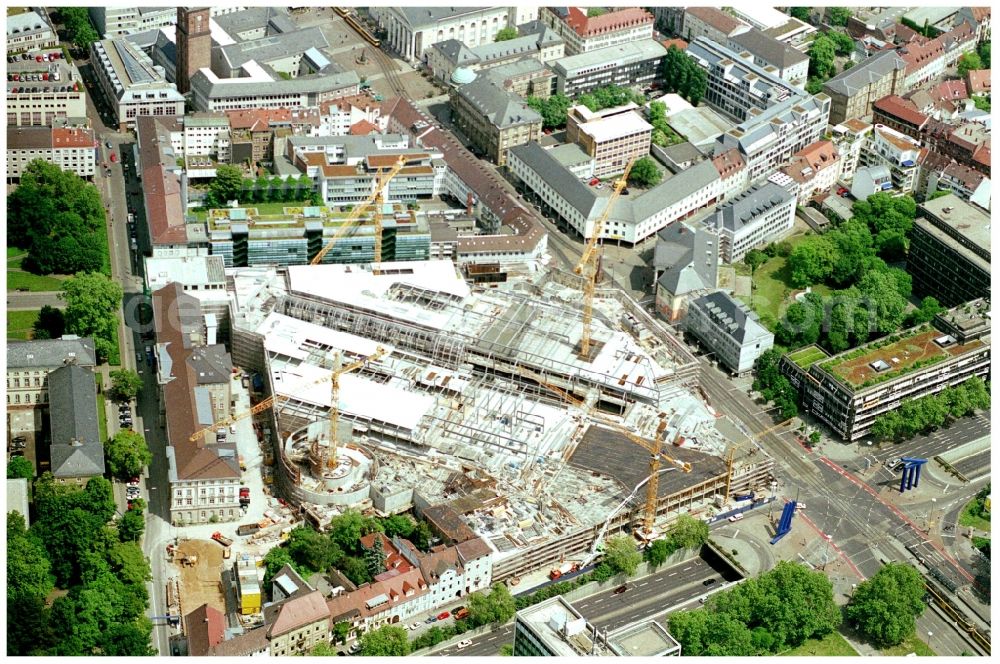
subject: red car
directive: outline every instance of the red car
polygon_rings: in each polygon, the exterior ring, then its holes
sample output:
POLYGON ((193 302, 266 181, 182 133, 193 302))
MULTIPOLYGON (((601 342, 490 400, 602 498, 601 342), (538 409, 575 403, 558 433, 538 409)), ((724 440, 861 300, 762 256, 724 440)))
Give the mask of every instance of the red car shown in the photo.
POLYGON ((116 163, 117 161, 117 157, 115 153, 113 151, 110 155, 110 160, 112 163, 116 163))
POLYGON ((450 612, 446 611, 444 611, 437 616, 437 621, 441 621, 445 620, 451 616, 450 612))

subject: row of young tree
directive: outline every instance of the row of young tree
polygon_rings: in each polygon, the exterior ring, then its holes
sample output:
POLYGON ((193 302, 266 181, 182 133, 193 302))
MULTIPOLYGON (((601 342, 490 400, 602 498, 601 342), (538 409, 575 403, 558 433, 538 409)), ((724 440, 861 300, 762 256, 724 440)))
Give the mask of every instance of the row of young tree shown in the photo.
POLYGON ((116 506, 110 481, 93 477, 83 488, 57 483, 48 472, 35 482, 33 496, 37 516, 29 529, 21 516, 13 511, 7 515, 7 644, 9 654, 63 656, 144 656, 157 654, 150 646, 152 626, 145 614, 148 600, 145 583, 151 579, 149 563, 138 545, 144 525, 142 500, 133 501, 133 508, 115 521, 116 506))
POLYGON ((794 417, 798 414, 798 392, 786 377, 780 373, 779 366, 783 354, 779 349, 771 348, 760 355, 754 364, 752 389, 760 393, 767 403, 773 403, 778 410, 779 419, 784 420, 794 417))
POLYGON ((897 408, 878 417, 872 425, 872 435, 880 440, 899 441, 911 438, 918 434, 931 432, 954 420, 978 410, 988 410, 990 406, 990 385, 977 375, 956 386, 946 388, 935 394, 927 395, 918 399, 905 401, 897 408))

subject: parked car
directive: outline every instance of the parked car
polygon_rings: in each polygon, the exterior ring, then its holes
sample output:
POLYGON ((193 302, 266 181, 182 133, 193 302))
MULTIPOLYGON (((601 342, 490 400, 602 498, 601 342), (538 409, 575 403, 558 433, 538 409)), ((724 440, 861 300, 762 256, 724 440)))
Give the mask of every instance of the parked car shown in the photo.
POLYGON ((422 626, 422 625, 423 624, 418 621, 411 624, 410 627, 411 630, 415 630, 422 626))
POLYGON ((109 139, 105 144, 106 148, 109 149, 109 150, 113 148, 113 144, 109 139))
POLYGON ((127 485, 129 486, 133 486, 138 487, 140 480, 139 476, 134 476, 128 480, 127 485))
POLYGON ((425 620, 425 623, 429 624, 433 623, 437 621, 437 617, 435 616, 431 616, 425 620))
POLYGON ((437 615, 437 620, 442 621, 448 619, 451 615, 449 611, 445 611, 437 615))

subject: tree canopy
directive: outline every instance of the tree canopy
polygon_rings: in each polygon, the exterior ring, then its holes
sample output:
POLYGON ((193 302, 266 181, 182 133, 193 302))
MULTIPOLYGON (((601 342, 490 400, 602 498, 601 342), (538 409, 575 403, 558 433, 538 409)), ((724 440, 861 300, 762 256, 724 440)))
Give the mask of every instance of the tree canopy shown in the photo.
POLYGON ((8 462, 7 467, 7 479, 14 479, 21 478, 30 480, 34 478, 35 472, 34 466, 29 460, 22 456, 12 457, 8 462))
POLYGON ((854 51, 855 45, 854 40, 848 35, 844 33, 836 31, 831 31, 824 33, 834 44, 835 48, 835 54, 839 56, 848 56, 854 51))
POLYGON ((60 309, 47 305, 43 305, 39 312, 39 316, 33 324, 33 339, 58 339, 62 337, 65 332, 65 319, 63 313, 60 309))
POLYGON ((509 26, 498 31, 495 37, 495 42, 500 42, 514 39, 518 37, 517 27, 509 26))
POLYGON ((117 312, 121 305, 123 294, 122 286, 100 273, 92 272, 79 274, 64 281, 64 289, 61 296, 66 303, 65 311, 66 331, 83 337, 93 336, 97 355, 104 360, 108 359, 117 347, 117 331, 118 323, 117 312))
POLYGON ((810 7, 789 7, 789 15, 792 17, 804 22, 808 22, 810 18, 810 7))
POLYGON ((752 388, 760 393, 768 402, 772 402, 778 407, 782 418, 787 419, 797 414, 798 393, 785 376, 781 375, 779 368, 781 354, 779 350, 772 348, 759 355, 755 363, 753 372, 754 378, 752 388))
POLYGON ((988 410, 990 406, 990 391, 982 378, 975 376, 958 385, 944 388, 940 392, 919 398, 903 401, 900 406, 879 416, 874 422, 872 428, 872 435, 879 440, 903 441, 921 433, 928 433, 941 427, 951 420, 960 418, 977 410, 988 410))
POLYGON ((703 98, 707 89, 707 73, 688 55, 675 46, 670 46, 663 60, 662 69, 662 76, 664 83, 664 90, 669 93, 676 93, 687 99, 694 107, 703 98))
POLYGON ((925 606, 923 599, 925 591, 923 579, 918 571, 910 564, 891 562, 884 566, 872 577, 857 586, 845 610, 846 617, 856 625, 859 631, 879 647, 887 647, 897 645, 915 632, 915 619, 923 613, 925 606))
POLYGON ((488 593, 477 592, 468 596, 467 607, 469 614, 468 621, 474 626, 479 626, 491 624, 503 624, 512 618, 516 610, 515 602, 505 584, 495 582, 488 593))
POLYGON ((9 245, 27 250, 28 254, 22 264, 23 269, 34 274, 73 274, 77 272, 95 272, 103 269, 106 250, 106 238, 104 234, 105 214, 97 189, 75 174, 37 158, 24 168, 18 187, 7 199, 7 237, 9 245))
POLYGON ((634 574, 639 564, 642 560, 642 555, 636 548, 635 542, 629 537, 624 535, 619 535, 607 539, 604 544, 604 562, 610 566, 614 573, 634 574))
POLYGON ((826 11, 826 16, 829 23, 835 26, 846 26, 851 16, 853 16, 853 12, 848 7, 829 7, 826 11))
POLYGON ((970 52, 961 56, 958 61, 957 70, 959 76, 963 77, 970 71, 983 69, 984 68, 982 60, 977 52, 970 52))
POLYGON ((659 184, 662 179, 662 173, 656 165, 653 159, 647 156, 636 160, 632 166, 628 177, 628 181, 646 187, 651 187, 659 184))
POLYGON ((809 65, 809 71, 810 75, 814 76, 821 82, 826 80, 832 76, 834 72, 834 62, 836 51, 836 43, 826 34, 820 34, 812 43, 809 48, 808 52, 810 60, 809 65))
POLYGON ((386 625, 373 631, 363 634, 359 640, 360 648, 359 655, 372 657, 379 656, 407 656, 410 651, 410 645, 407 638, 407 632, 401 627, 390 625, 386 625))
POLYGON ((88 48, 93 42, 98 41, 100 37, 90 21, 89 13, 86 7, 61 7, 58 11, 59 18, 63 23, 69 40, 80 48, 88 48))
POLYGON ((553 94, 547 99, 543 99, 533 96, 529 96, 526 100, 527 105, 539 113, 542 117, 543 123, 543 127, 547 129, 556 129, 564 127, 567 121, 567 115, 568 109, 572 106, 572 102, 565 94, 553 94))
POLYGON ((152 455, 144 438, 140 433, 124 429, 116 433, 105 445, 105 457, 108 470, 112 475, 121 479, 127 479, 142 473, 145 467, 151 463, 152 455))
POLYGON ((114 401, 120 403, 125 403, 137 397, 143 385, 143 380, 136 372, 126 368, 110 371, 111 386, 109 393, 109 397, 114 401))

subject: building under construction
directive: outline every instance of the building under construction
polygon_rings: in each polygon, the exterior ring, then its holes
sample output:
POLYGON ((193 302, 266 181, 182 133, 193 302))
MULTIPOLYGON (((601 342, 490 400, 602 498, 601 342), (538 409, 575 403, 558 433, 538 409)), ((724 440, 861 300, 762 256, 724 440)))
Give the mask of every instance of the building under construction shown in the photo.
POLYGON ((773 462, 704 401, 695 385, 698 364, 689 352, 629 298, 618 291, 598 292, 594 310, 591 353, 582 358, 578 349, 583 328, 578 278, 554 271, 497 287, 470 286, 448 260, 398 263, 302 266, 229 270, 234 363, 261 373, 279 405, 268 414, 277 439, 276 481, 287 498, 303 507, 318 526, 347 506, 387 513, 447 509, 494 548, 494 579, 509 579, 556 561, 586 555, 599 535, 634 528, 644 514, 643 485, 650 475, 650 453, 624 433, 650 440, 660 435, 674 464, 663 463, 656 495, 657 530, 682 512, 708 514, 718 497, 768 485, 773 462), (676 467, 687 462, 690 473, 676 467))

